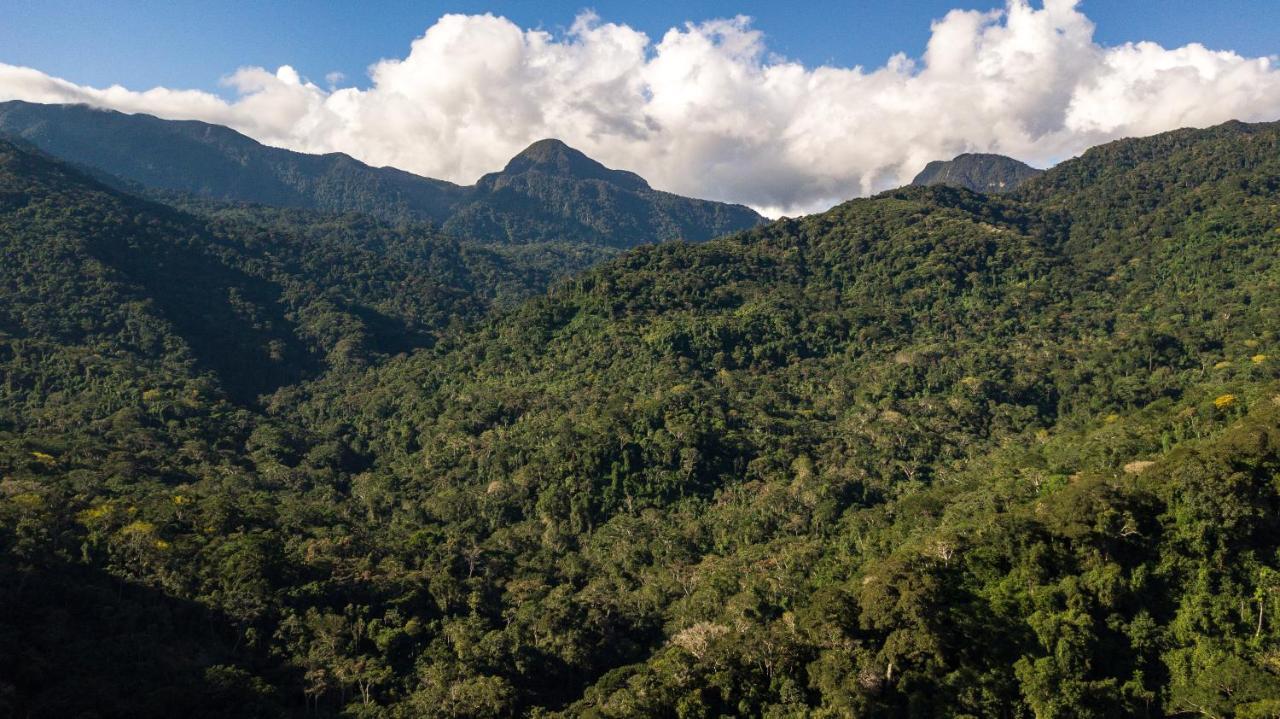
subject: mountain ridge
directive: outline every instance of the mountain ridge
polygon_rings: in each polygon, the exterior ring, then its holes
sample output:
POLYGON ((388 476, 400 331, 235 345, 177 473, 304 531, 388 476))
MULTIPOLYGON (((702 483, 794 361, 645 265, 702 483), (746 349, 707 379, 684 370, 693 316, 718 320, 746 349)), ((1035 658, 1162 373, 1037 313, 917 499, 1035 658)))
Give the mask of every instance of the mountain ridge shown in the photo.
POLYGON ((174 121, 143 114, 132 115, 80 105, 44 105, 11 100, 0 104, 0 131, 27 141, 52 155, 152 189, 185 192, 209 198, 306 209, 362 212, 389 221, 429 221, 464 239, 518 244, 559 240, 622 248, 644 243, 677 240, 701 241, 759 224, 764 219, 749 208, 658 192, 636 174, 608 168, 558 140, 538 141, 512 159, 504 170, 486 175, 476 185, 463 186, 389 167, 374 168, 343 153, 312 155, 266 146, 230 128, 194 120, 174 121))

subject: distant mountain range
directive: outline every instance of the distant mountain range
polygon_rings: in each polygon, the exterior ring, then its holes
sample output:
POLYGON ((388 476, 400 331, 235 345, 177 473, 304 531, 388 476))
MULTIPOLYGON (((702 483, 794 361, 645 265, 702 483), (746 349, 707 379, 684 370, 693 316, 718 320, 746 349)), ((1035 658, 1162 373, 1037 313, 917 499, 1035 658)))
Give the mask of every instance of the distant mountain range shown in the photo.
POLYGON ((1011 192, 1024 182, 1044 172, 1015 159, 996 154, 960 154, 950 161, 932 161, 911 181, 913 186, 943 185, 966 188, 973 191, 994 194, 1011 192))
POLYGON ((609 169, 557 140, 539 141, 514 158, 503 171, 484 176, 475 186, 466 187, 388 167, 374 168, 342 153, 314 155, 269 147, 229 128, 197 121, 176 121, 73 105, 48 105, 14 101, 0 104, 0 132, 25 141, 43 151, 96 173, 154 190, 182 192, 213 199, 296 208, 363 213, 386 221, 429 221, 460 238, 518 244, 546 241, 565 241, 619 248, 671 240, 701 241, 761 224, 764 218, 745 206, 693 199, 655 190, 636 174, 609 169))

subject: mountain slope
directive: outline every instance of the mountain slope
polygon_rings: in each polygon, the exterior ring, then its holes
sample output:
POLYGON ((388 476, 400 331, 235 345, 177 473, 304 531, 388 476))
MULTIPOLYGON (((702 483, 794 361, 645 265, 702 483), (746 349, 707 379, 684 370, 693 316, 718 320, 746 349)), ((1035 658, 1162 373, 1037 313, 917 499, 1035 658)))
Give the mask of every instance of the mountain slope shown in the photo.
MULTIPOLYGON (((130 414, 96 423, 70 451, 24 410, 0 427, 0 568, 23 579, 0 586, 0 616, 41 619, 0 633, 0 662, 24 652, 59 667, 61 627, 86 625, 109 595, 71 603, 63 620, 22 585, 76 587, 70 568, 86 566, 126 584, 128 601, 175 615, 176 630, 139 638, 139 651, 182 657, 180 683, 214 702, 240 695, 260 714, 482 717, 523 716, 1158 716, 1192 712, 1243 717, 1275 714, 1280 646, 1280 431, 1280 206, 1280 125, 1230 126, 1116 143, 1061 165, 1006 196, 948 187, 910 187, 708 242, 644 246, 416 351, 335 368, 274 394, 264 410, 212 413, 226 427, 195 424, 182 405, 125 393, 130 414), (192 652, 190 639, 212 631, 225 638, 205 658, 192 652), (209 611, 211 620, 184 618, 172 599, 209 611)), ((47 688, 49 672, 20 671, 0 663, 0 707, 21 714, 58 699, 57 715, 107 704, 164 717, 169 699, 93 702, 47 688)), ((60 403, 79 394, 15 375, 4 407, 60 403)), ((11 219, 63 218, 47 238, 101 226, 107 217, 42 208, 11 219)), ((36 262, 9 279, 36 316, 64 310, 39 306, 36 262)), ((555 147, 539 147, 526 164, 550 175, 578 162, 555 147)), ((0 203, 17 209, 30 193, 17 185, 0 203)), ((83 308, 60 322, 92 321, 104 308, 83 308)), ((114 659, 112 646, 74 646, 114 659)))
MULTIPOLYGON (((5 189, 0 207, 6 262, 1 270, 7 302, 0 318, 0 329, 17 338, 75 345, 83 342, 116 344, 111 356, 130 346, 142 365, 159 355, 190 352, 198 367, 213 372, 224 389, 241 403, 298 380, 334 362, 366 359, 429 344, 453 324, 480 316, 492 302, 523 297, 545 288, 559 273, 490 250, 462 245, 422 227, 386 225, 362 216, 330 216, 255 208, 215 208, 199 216, 117 192, 51 159, 0 141, 0 181, 5 189), (138 348, 126 329, 136 322, 166 328, 147 331, 149 343, 138 348)), ((578 260, 562 255, 557 261, 571 268, 578 260)))
POLYGON ((488 176, 470 188, 389 168, 372 168, 343 154, 311 155, 267 147, 228 128, 195 121, 171 121, 71 105, 43 105, 14 101, 0 104, 0 133, 23 139, 54 156, 154 190, 185 192, 208 198, 294 208, 363 213, 388 221, 430 221, 468 239, 519 244, 562 240, 617 248, 677 239, 697 241, 760 224, 761 217, 746 207, 691 199, 654 191, 635 174, 609 170, 558 142, 538 143, 514 159, 503 172, 488 176), (568 159, 559 165, 550 157, 535 159, 548 152, 568 159))
MULTIPOLYGON (((832 715, 1049 715, 1171 713, 1194 705, 1262 712, 1280 680, 1254 652, 1280 635, 1236 607, 1272 586, 1278 458, 1274 441, 1280 226, 1274 196, 1280 131, 1274 126, 1201 132, 1176 153, 1159 149, 1167 138, 1130 142, 1141 161, 1079 191, 1051 192, 1035 203, 944 188, 911 188, 703 245, 644 247, 512 312, 446 354, 424 353, 374 369, 360 391, 329 406, 331 423, 358 413, 370 427, 371 471, 411 500, 416 520, 457 541, 457 555, 439 548, 422 567, 443 587, 435 610, 468 627, 465 640, 446 631, 429 646, 444 677, 501 678, 508 711, 563 704, 565 686, 586 686, 569 716, 746 715, 822 710, 832 715), (473 645, 521 648, 474 661, 448 653, 473 645), (1219 511, 1242 517, 1225 535, 1210 529, 1219 511), (476 621, 466 591, 493 598, 476 621), (1148 181, 1166 175, 1186 180, 1160 189, 1148 181), (1224 509, 1194 510, 1211 495, 1224 509), (522 664, 522 650, 551 658, 522 664), (1237 550, 1243 564, 1218 563, 1237 550)), ((1046 174, 1042 188, 1068 184, 1094 160, 1087 157, 1046 174)), ((444 691, 422 682, 412 700, 431 707, 444 691)))
POLYGON ((1011 192, 1028 180, 1044 172, 1012 158, 993 154, 962 154, 949 161, 932 161, 913 180, 911 184, 917 186, 926 186, 940 184, 968 189, 976 192, 993 193, 1011 192))
POLYGON ((78 105, 46 105, 13 101, 0 104, 0 132, 28 141, 53 156, 156 189, 185 192, 214 199, 248 201, 269 205, 335 211, 359 211, 389 220, 416 219, 442 221, 464 189, 450 183, 424 178, 391 168, 371 168, 343 154, 310 155, 265 146, 226 127, 195 121, 167 121, 147 115, 130 115, 78 105))

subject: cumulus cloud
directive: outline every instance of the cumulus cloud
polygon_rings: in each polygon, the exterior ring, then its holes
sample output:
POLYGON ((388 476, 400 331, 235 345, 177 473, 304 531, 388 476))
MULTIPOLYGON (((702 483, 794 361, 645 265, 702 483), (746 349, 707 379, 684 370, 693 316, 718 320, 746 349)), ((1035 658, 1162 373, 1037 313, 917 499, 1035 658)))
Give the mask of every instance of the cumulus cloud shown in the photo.
POLYGON ((953 11, 935 22, 923 57, 895 56, 880 68, 808 67, 768 53, 765 37, 744 17, 685 24, 655 40, 629 27, 583 13, 563 35, 525 29, 494 15, 445 15, 413 42, 405 58, 382 60, 371 67, 369 89, 335 87, 343 78, 330 76, 322 89, 291 69, 242 68, 223 80, 235 93, 231 101, 203 91, 83 87, 28 68, 0 64, 0 99, 73 102, 176 119, 198 119, 227 125, 268 144, 309 152, 343 151, 374 165, 389 165, 462 183, 472 182, 536 139, 557 136, 609 165, 639 172, 659 188, 686 194, 747 203, 769 214, 798 214, 906 182, 927 162, 972 150, 1005 153, 1044 167, 1102 141, 1236 119, 1280 119, 1280 69, 1275 58, 1248 58, 1195 44, 1169 49, 1147 41, 1106 48, 1093 40, 1094 26, 1073 0, 1011 0, 1002 12, 953 11))

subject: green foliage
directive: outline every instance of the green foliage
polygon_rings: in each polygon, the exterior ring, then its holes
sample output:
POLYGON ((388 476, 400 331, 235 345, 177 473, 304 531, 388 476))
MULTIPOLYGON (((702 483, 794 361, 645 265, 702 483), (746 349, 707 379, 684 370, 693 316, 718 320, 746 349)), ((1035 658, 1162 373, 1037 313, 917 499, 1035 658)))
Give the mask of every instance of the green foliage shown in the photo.
MULTIPOLYGON (((1011 716, 1275 716, 1280 689, 1280 327, 1279 127, 1233 125, 1100 147, 998 198, 946 187, 908 188, 707 243, 640 246, 542 293, 578 251, 558 244, 501 251, 440 238, 423 226, 174 199, 176 210, 110 192, 61 166, 9 147, 0 154, 0 228, 6 308, 0 308, 0 571, 0 707, 17 714, 215 712, 239 698, 244 713, 370 716, 1011 716), (153 611, 167 619, 162 629, 65 643, 66 630, 153 611), (183 694, 127 694, 128 676, 160 671, 183 694)), ((577 160, 550 147, 525 160, 560 168, 577 160)))

